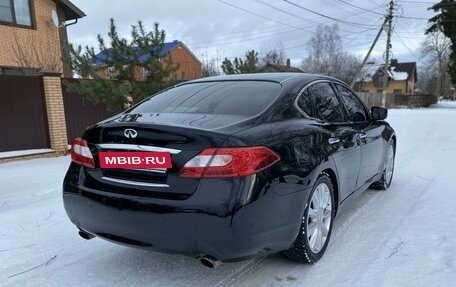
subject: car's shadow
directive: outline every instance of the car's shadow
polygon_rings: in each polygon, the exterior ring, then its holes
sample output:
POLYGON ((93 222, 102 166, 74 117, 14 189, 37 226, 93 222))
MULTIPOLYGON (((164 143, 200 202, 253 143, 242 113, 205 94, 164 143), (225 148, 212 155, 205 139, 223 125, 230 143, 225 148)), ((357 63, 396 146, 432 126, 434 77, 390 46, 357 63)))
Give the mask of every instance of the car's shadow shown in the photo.
MULTIPOLYGON (((327 262, 326 255, 317 265, 309 265, 296 263, 283 258, 280 253, 241 262, 225 263, 214 269, 210 269, 200 263, 198 259, 179 255, 174 255, 118 246, 109 247, 110 254, 103 258, 103 266, 96 266, 100 276, 110 281, 109 285, 118 286, 131 285, 133 279, 134 285, 157 286, 241 286, 253 284, 259 279, 262 284, 266 282, 272 284, 280 282, 287 282, 292 285, 293 281, 299 282, 299 277, 305 276, 307 272, 312 272, 312 268, 323 265, 327 262)), ((333 231, 333 236, 327 251, 328 255, 334 252, 337 246, 334 242, 341 238, 353 219, 363 214, 363 205, 380 191, 368 190, 359 196, 359 200, 355 201, 350 208, 346 210, 336 219, 333 231)), ((84 267, 91 269, 89 264, 84 267)))
MULTIPOLYGON (((225 285, 239 286, 233 282, 242 282, 242 277, 248 273, 252 273, 257 272, 259 276, 263 276, 260 268, 265 265, 272 265, 277 267, 292 268, 297 264, 283 258, 277 254, 240 262, 224 263, 216 268, 211 269, 201 264, 198 259, 177 255, 172 255, 130 248, 121 248, 109 255, 105 266, 101 268, 97 266, 98 271, 106 274, 101 276, 113 281, 108 285, 117 286, 131 285, 133 281, 135 286, 227 286, 225 285)), ((273 275, 270 280, 274 280, 273 275)))

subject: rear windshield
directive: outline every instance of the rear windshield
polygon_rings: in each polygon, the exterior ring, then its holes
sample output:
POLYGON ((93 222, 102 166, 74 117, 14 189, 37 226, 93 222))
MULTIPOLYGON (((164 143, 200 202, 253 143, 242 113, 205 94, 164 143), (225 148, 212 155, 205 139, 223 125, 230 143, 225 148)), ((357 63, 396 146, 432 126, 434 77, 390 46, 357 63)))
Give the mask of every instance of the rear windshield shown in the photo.
POLYGON ((154 96, 132 109, 129 113, 186 113, 243 115, 252 116, 260 113, 278 97, 281 88, 280 84, 271 82, 253 81, 230 81, 226 82, 210 82, 186 84, 175 88, 170 89, 154 96))

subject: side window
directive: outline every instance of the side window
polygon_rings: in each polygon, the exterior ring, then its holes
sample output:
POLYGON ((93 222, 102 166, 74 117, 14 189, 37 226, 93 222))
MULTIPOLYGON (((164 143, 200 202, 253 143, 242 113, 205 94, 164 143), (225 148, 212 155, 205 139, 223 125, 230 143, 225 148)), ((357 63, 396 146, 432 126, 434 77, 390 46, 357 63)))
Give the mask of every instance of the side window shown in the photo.
POLYGON ((352 122, 362 122, 367 120, 366 112, 364 107, 362 103, 360 101, 350 90, 343 86, 339 84, 335 84, 341 95, 342 100, 344 103, 347 109, 348 115, 348 120, 352 122))
POLYGON ((308 93, 309 93, 314 105, 315 109, 315 113, 314 117, 327 122, 343 122, 343 116, 340 104, 334 91, 328 82, 321 82, 310 86, 308 89, 308 93))
POLYGON ((301 93, 298 99, 297 104, 299 108, 300 109, 307 115, 310 117, 315 117, 314 112, 313 114, 312 103, 311 98, 307 89, 301 93))

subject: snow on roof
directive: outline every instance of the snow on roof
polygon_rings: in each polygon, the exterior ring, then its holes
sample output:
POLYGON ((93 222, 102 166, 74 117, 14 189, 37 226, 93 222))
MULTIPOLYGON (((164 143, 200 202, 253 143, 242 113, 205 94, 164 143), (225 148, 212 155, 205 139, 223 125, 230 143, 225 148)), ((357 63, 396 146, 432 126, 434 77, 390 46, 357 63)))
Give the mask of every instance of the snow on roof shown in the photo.
POLYGON ((391 78, 394 80, 407 80, 409 75, 408 74, 407 72, 399 71, 395 71, 395 68, 397 67, 391 67, 390 70, 391 78))
POLYGON ((364 78, 366 78, 371 79, 377 72, 382 66, 383 65, 375 64, 369 64, 371 65, 366 65, 364 73, 364 78))
MULTIPOLYGON (((399 63, 395 62, 397 63, 390 64, 388 74, 391 80, 401 81, 410 79, 410 74, 402 68, 408 68, 405 70, 410 70, 412 64, 416 65, 416 63, 399 63)), ((364 81, 368 81, 368 82, 373 80, 373 76, 379 72, 383 71, 384 67, 384 64, 368 64, 363 68, 363 72, 361 78, 364 81)))

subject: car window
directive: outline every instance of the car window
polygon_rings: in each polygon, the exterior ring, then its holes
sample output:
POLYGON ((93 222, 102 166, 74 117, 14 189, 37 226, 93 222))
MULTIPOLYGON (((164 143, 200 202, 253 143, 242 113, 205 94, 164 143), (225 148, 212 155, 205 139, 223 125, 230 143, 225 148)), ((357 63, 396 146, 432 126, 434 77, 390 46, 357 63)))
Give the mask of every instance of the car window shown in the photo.
POLYGON ((352 122, 362 122, 367 120, 366 112, 364 106, 356 96, 347 88, 339 84, 336 84, 336 86, 341 95, 342 100, 344 103, 348 113, 348 120, 352 122))
POLYGON ((259 114, 267 108, 271 103, 277 99, 281 89, 281 85, 273 82, 251 81, 225 81, 221 82, 213 82, 193 83, 180 86, 167 90, 152 97, 130 110, 130 113, 184 113, 217 114, 244 115, 251 116, 259 114))
POLYGON ((307 89, 301 93, 296 103, 299 109, 307 115, 307 116, 311 117, 315 117, 314 113, 313 113, 311 97, 307 89))
POLYGON ((313 102, 315 109, 315 113, 314 117, 327 122, 343 122, 343 116, 340 104, 338 99, 334 91, 328 82, 322 82, 311 85, 308 89, 308 92, 313 102))

